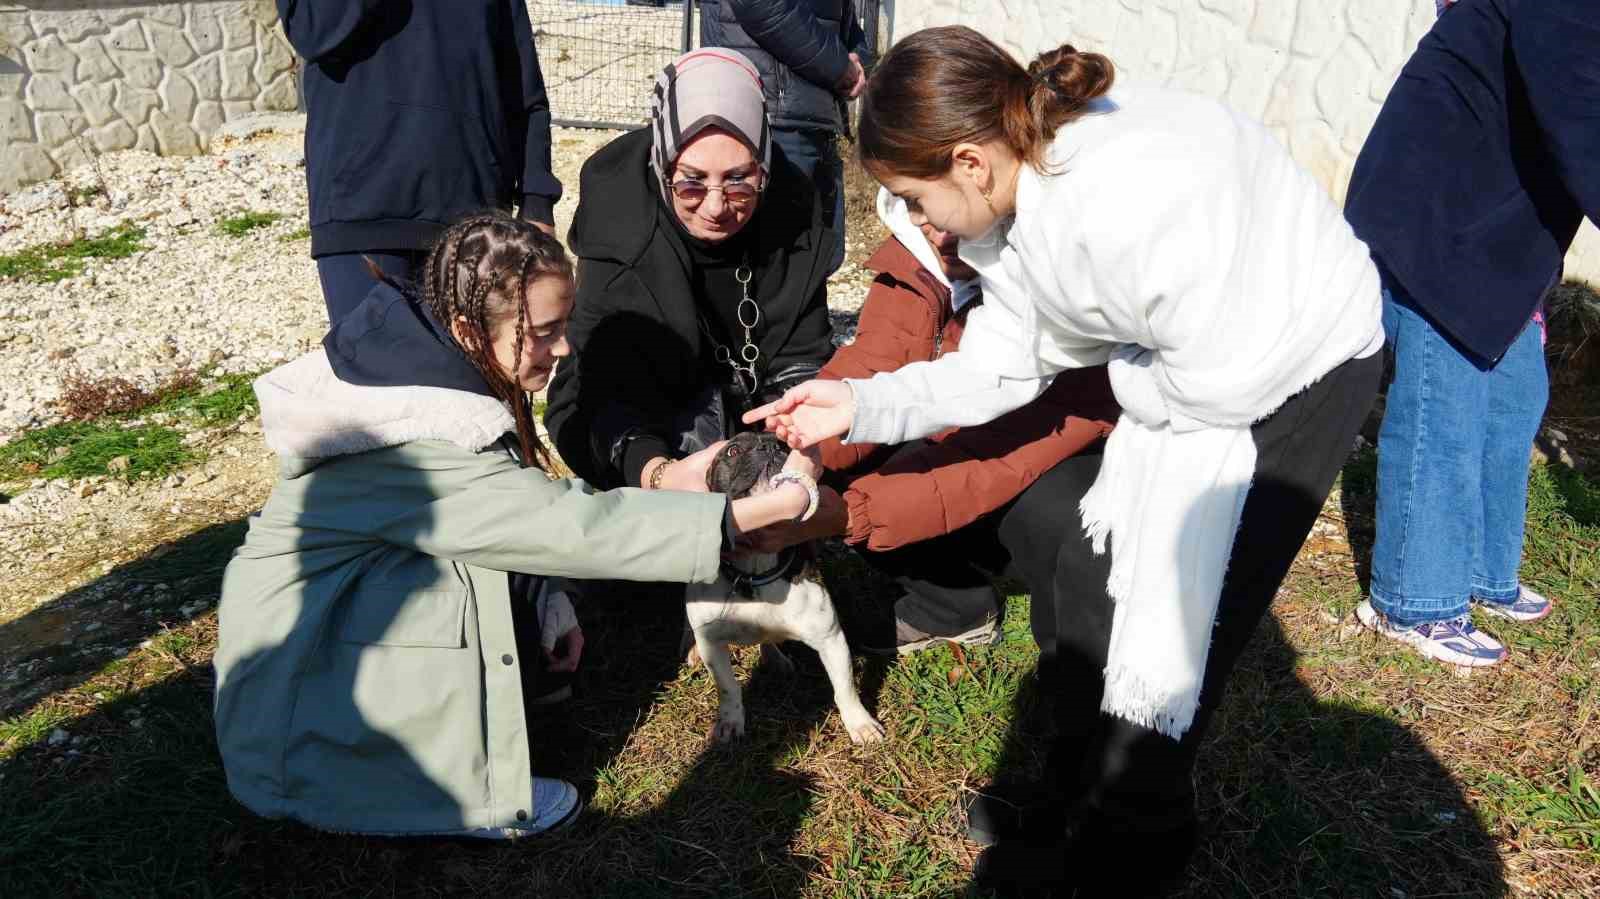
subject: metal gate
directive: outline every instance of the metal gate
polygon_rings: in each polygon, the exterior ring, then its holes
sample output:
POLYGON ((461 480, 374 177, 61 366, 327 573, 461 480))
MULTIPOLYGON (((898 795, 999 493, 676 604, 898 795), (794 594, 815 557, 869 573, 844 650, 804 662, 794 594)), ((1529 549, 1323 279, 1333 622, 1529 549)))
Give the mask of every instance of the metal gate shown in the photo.
POLYGON ((678 0, 659 7, 626 5, 623 0, 529 0, 529 10, 539 59, 551 105, 553 119, 557 125, 627 130, 643 125, 648 118, 649 98, 656 73, 694 44, 693 2, 678 0))
MULTIPOLYGON (((667 63, 698 44, 694 0, 666 0, 662 6, 629 5, 623 0, 527 0, 535 41, 554 119, 557 125, 625 130, 643 126, 648 119, 649 99, 655 76, 667 63)), ((880 0, 857 0, 857 11, 864 14, 869 49, 877 49, 880 0)))

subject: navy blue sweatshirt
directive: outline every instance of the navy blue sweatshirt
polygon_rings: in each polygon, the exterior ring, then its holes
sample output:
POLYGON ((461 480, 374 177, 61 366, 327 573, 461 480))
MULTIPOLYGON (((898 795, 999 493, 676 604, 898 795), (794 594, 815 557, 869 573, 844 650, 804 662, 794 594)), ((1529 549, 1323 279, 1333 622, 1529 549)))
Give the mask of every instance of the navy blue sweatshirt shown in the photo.
POLYGON ((551 173, 550 112, 526 6, 521 0, 276 0, 287 39, 305 60, 304 87, 308 116, 306 146, 313 256, 370 250, 425 249, 447 225, 474 211, 519 205, 522 217, 549 223, 562 187, 551 173))
POLYGON ((1462 0, 1442 15, 1402 70, 1355 165, 1345 207, 1346 217, 1386 273, 1410 295, 1412 305, 1481 367, 1495 365, 1527 323, 1544 294, 1558 280, 1566 254, 1584 215, 1600 223, 1600 5, 1591 0, 1462 0))

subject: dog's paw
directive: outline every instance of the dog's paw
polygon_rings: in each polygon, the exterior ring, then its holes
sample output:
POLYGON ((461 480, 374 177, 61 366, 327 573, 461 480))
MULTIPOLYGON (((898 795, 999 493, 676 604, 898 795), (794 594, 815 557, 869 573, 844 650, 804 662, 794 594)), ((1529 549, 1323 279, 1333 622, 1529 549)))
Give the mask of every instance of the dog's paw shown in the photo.
POLYGON ((847 730, 853 743, 862 744, 869 744, 883 742, 886 737, 886 732, 882 725, 872 717, 868 716, 854 723, 846 723, 847 730))
POLYGON ((741 717, 737 719, 720 719, 711 729, 708 735, 710 742, 721 744, 730 743, 743 737, 745 732, 745 720, 741 717))

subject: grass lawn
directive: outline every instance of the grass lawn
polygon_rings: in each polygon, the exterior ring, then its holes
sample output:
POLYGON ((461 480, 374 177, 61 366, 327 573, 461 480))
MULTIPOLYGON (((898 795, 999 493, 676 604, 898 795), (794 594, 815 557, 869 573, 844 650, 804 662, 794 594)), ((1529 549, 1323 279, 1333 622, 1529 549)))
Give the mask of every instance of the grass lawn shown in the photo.
MULTIPOLYGON (((682 614, 669 591, 609 584, 584 607, 589 646, 577 699, 533 722, 541 748, 538 769, 580 782, 591 807, 572 833, 505 846, 338 836, 256 818, 230 800, 214 744, 209 710, 215 614, 185 619, 175 608, 196 598, 214 600, 229 547, 242 536, 242 523, 221 523, 163 548, 52 604, 58 613, 108 591, 155 607, 147 644, 127 657, 83 672, 55 694, 3 711, 0 746, 0 895, 485 894, 587 896, 945 896, 963 892, 974 854, 951 811, 964 790, 999 772, 1036 770, 1046 732, 1032 687, 1026 595, 1011 596, 1003 644, 958 654, 942 648, 897 662, 857 660, 864 699, 891 732, 881 747, 854 747, 843 732, 816 657, 799 648, 793 677, 758 667, 753 650, 738 657, 748 684, 749 737, 736 747, 708 749, 703 742, 717 703, 709 675, 682 667, 676 653, 682 614)), ((1371 540, 1371 456, 1354 459, 1268 620, 1263 623, 1204 746, 1197 785, 1208 831, 1183 893, 1200 896, 1368 896, 1595 895, 1600 888, 1600 725, 1594 720, 1600 637, 1600 486, 1565 468, 1535 469, 1525 576, 1562 598, 1554 617, 1530 628, 1493 627, 1516 651, 1503 669, 1466 679, 1351 627, 1364 543, 1371 540)), ((883 608, 893 588, 842 552, 829 553, 825 569, 848 618, 883 608)), ((0 634, 41 624, 50 607, 0 626, 0 634)))

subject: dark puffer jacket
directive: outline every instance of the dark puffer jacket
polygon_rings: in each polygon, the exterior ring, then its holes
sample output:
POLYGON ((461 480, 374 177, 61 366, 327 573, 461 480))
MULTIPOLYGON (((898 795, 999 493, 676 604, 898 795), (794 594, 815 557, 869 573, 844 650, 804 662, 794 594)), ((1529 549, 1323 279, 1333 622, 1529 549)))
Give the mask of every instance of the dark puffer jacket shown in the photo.
POLYGON ((827 129, 843 134, 846 120, 843 100, 833 91, 849 70, 849 53, 857 53, 865 67, 871 65, 854 0, 700 0, 701 45, 735 49, 750 58, 760 71, 773 126, 784 130, 827 129))

